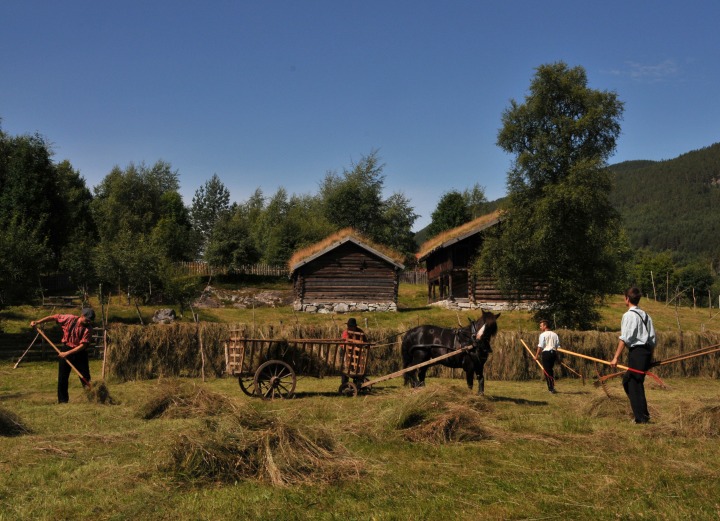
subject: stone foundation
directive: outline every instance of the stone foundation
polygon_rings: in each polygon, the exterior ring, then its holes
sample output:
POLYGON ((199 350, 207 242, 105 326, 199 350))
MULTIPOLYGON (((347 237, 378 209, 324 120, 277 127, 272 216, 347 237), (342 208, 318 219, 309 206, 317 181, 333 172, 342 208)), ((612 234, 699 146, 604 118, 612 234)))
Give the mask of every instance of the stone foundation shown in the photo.
POLYGON ((397 312, 397 304, 394 302, 369 303, 361 302, 322 303, 306 303, 297 301, 292 305, 295 311, 311 313, 337 314, 361 312, 397 312))
POLYGON ((472 310, 481 309, 487 311, 512 311, 516 310, 531 311, 537 309, 540 305, 536 302, 517 302, 503 301, 481 302, 471 302, 467 299, 449 299, 432 303, 429 305, 440 307, 447 309, 460 310, 472 310))

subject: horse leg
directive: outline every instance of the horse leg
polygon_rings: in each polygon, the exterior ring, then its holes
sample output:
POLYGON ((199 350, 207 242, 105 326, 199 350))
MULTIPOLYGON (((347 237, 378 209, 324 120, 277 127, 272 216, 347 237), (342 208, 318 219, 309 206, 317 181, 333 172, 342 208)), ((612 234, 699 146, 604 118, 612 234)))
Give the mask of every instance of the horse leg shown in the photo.
POLYGON ((417 370, 418 376, 417 385, 416 383, 415 387, 425 387, 425 379, 427 368, 428 367, 423 367, 417 370))
POLYGON ((473 390, 474 378, 474 371, 471 369, 466 369, 466 380, 469 390, 473 390))
POLYGON ((484 386, 485 382, 484 375, 484 365, 486 360, 480 361, 479 368, 476 368, 478 383, 478 395, 484 395, 484 386))

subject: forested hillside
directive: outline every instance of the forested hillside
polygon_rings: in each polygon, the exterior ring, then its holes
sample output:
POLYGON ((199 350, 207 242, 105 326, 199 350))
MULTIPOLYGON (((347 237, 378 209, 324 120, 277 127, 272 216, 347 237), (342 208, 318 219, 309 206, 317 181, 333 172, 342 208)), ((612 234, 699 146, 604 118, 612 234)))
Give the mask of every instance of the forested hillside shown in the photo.
POLYGON ((615 187, 610 199, 622 215, 633 248, 646 248, 656 252, 671 250, 687 260, 691 258, 717 258, 720 254, 720 142, 708 147, 684 154, 674 159, 662 161, 629 161, 610 166, 615 176, 615 187))

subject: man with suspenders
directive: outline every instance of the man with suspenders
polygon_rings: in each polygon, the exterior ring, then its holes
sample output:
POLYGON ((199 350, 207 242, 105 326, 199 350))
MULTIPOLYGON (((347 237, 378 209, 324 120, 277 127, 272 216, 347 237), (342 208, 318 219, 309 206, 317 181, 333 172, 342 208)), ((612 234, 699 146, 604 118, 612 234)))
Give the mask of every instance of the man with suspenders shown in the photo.
POLYGON ((618 346, 614 357, 611 362, 612 368, 617 365, 619 357, 626 345, 629 351, 628 360, 628 367, 637 371, 628 370, 623 377, 623 386, 628 397, 634 416, 634 423, 640 424, 649 422, 650 418, 646 400, 644 386, 645 373, 650 367, 654 348, 656 344, 656 336, 651 317, 646 312, 637 307, 642 294, 638 288, 632 287, 625 292, 625 303, 629 310, 622 316, 621 329, 618 346))

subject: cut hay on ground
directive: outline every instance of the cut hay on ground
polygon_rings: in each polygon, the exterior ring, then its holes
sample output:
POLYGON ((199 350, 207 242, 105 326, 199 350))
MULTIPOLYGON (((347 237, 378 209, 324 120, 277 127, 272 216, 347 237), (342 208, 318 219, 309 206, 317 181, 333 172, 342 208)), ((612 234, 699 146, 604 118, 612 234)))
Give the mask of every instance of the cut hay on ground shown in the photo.
POLYGON ((409 441, 439 444, 452 442, 479 441, 493 438, 492 430, 487 425, 487 413, 491 411, 491 406, 482 398, 467 394, 467 391, 452 387, 438 390, 420 389, 410 395, 393 409, 387 412, 387 420, 391 428, 402 432, 403 437, 409 441))
POLYGON ((97 382, 93 381, 91 390, 85 390, 89 402, 110 405, 116 405, 119 403, 111 396, 108 388, 104 381, 97 382))
POLYGON ((713 438, 720 437, 720 404, 706 405, 693 411, 684 419, 683 424, 684 430, 689 436, 702 437, 711 437, 713 438))
POLYGON ((326 484, 360 477, 362 466, 360 460, 353 458, 327 432, 307 433, 276 418, 251 416, 253 426, 248 428, 248 417, 234 416, 231 421, 222 421, 196 435, 182 435, 171 449, 169 470, 181 479, 214 482, 231 483, 246 479, 254 479, 277 486, 321 483, 326 484))
POLYGON ((31 433, 31 430, 25 425, 20 417, 14 413, 3 408, 0 408, 0 436, 10 437, 23 435, 31 433))
POLYGON ((628 399, 624 395, 622 398, 618 397, 609 397, 602 395, 594 398, 586 407, 586 414, 591 417, 596 418, 615 418, 620 419, 632 417, 631 411, 628 399))
POLYGON ((182 418, 212 416, 227 412, 233 412, 237 409, 228 398, 220 394, 208 390, 191 382, 185 382, 173 379, 161 381, 153 394, 139 409, 138 416, 144 419, 167 418, 182 418))

